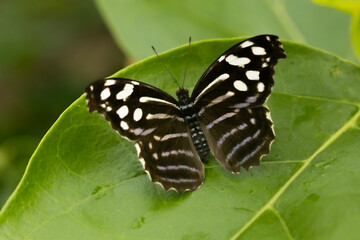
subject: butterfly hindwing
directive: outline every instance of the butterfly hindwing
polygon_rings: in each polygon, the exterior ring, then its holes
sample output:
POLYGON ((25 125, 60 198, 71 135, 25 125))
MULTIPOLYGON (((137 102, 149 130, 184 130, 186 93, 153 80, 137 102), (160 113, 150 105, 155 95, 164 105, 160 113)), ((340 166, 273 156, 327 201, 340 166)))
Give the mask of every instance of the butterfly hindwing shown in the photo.
POLYGON ((88 107, 90 112, 96 111, 103 115, 110 123, 112 127, 121 135, 131 140, 136 142, 136 147, 140 161, 153 181, 161 183, 165 189, 173 188, 179 192, 187 190, 195 190, 202 184, 204 177, 204 173, 203 166, 191 140, 188 135, 188 130, 183 118, 180 117, 179 108, 175 99, 161 90, 144 83, 128 79, 122 79, 113 78, 96 81, 85 90, 88 107))
POLYGON ((185 124, 173 124, 169 123, 154 131, 153 135, 142 139, 135 143, 138 153, 139 160, 143 165, 145 170, 153 181, 161 184, 165 190, 173 188, 178 192, 183 192, 188 190, 193 191, 202 185, 204 178, 204 168, 199 156, 190 138, 189 132, 185 124))
POLYGON ((223 167, 234 173, 240 173, 240 166, 241 166, 248 170, 251 166, 259 165, 261 157, 269 153, 270 145, 275 137, 272 127, 272 123, 269 110, 265 107, 258 107, 250 109, 248 108, 243 108, 232 111, 224 111, 224 109, 217 108, 213 108, 211 114, 207 114, 206 118, 200 117, 200 122, 208 141, 211 150, 214 156, 223 167))

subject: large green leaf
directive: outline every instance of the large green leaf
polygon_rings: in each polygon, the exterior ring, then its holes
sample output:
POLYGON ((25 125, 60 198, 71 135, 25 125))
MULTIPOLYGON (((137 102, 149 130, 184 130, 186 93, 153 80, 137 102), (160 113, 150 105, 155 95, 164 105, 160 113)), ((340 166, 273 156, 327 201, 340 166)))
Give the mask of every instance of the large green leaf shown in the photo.
POLYGON ((157 0, 156 2, 147 0, 97 0, 96 2, 112 34, 119 45, 126 51, 128 56, 139 60, 154 54, 149 46, 154 45, 163 49, 169 49, 184 43, 190 35, 197 40, 202 40, 212 38, 219 38, 245 36, 250 36, 259 34, 270 33, 278 35, 282 38, 316 46, 348 59, 356 60, 350 39, 349 28, 350 15, 315 4, 309 0, 293 1, 279 0, 195 0, 157 0))
MULTIPOLYGON (((288 56, 286 60, 281 60, 276 68, 274 92, 268 102, 275 125, 277 137, 270 154, 262 160, 261 165, 238 175, 233 175, 225 170, 212 158, 206 166, 206 183, 195 192, 180 195, 172 191, 166 192, 151 182, 137 159, 133 144, 115 133, 101 115, 88 113, 84 96, 75 101, 61 116, 44 138, 32 158, 19 186, 0 213, 0 239, 224 239, 360 239, 360 189, 357 185, 360 181, 359 141, 360 133, 360 96, 359 92, 360 68, 335 56, 310 48, 285 41, 284 46, 288 56)), ((200 42, 193 44, 186 85, 192 87, 211 62, 226 49, 241 39, 231 39, 200 42)), ((118 72, 115 76, 132 78, 153 84, 174 94, 176 86, 156 58, 153 57, 118 72)), ((161 55, 176 77, 181 78, 186 60, 187 47, 181 47, 161 55)))

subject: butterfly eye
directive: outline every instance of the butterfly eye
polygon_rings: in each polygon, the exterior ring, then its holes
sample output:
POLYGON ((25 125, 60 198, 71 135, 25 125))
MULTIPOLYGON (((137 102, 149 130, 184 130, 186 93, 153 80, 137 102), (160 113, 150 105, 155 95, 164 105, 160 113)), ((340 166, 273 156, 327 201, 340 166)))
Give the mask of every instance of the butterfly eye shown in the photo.
POLYGON ((181 88, 179 88, 176 92, 176 94, 179 100, 184 100, 182 99, 187 98, 189 97, 189 93, 187 89, 181 88))

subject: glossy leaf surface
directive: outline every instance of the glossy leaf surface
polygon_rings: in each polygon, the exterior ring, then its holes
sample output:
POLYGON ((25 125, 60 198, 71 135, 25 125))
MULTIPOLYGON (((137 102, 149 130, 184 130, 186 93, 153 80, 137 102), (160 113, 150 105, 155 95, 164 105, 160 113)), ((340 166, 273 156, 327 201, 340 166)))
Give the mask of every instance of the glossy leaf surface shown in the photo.
MULTIPOLYGON (((292 43, 283 42, 288 58, 280 61, 276 68, 274 90, 268 102, 275 125, 276 138, 270 154, 264 158, 261 164, 236 176, 224 170, 212 157, 206 167, 205 184, 195 192, 181 195, 171 191, 166 192, 149 180, 136 156, 134 145, 119 136, 99 114, 91 114, 87 111, 84 95, 75 101, 61 116, 45 136, 32 158, 19 186, 0 213, 0 239, 213 239, 358 239, 360 235, 360 191, 359 184, 360 112, 360 67, 321 51, 292 43)), ((224 51, 242 39, 206 41, 193 44, 187 76, 186 86, 191 89, 210 63, 224 51)), ((174 95, 177 87, 156 58, 153 57, 118 72, 113 76, 132 78, 149 83, 167 91, 174 95)), ((187 47, 183 46, 161 55, 175 76, 181 80, 186 62, 187 47)))

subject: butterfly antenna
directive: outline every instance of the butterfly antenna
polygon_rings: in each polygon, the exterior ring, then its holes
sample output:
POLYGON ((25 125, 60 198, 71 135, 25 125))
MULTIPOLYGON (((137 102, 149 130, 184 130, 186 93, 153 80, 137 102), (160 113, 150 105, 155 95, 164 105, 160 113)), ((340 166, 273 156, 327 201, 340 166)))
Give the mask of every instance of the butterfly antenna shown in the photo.
POLYGON ((154 46, 151 46, 153 50, 158 58, 160 62, 163 66, 168 72, 171 76, 172 78, 178 86, 180 88, 181 88, 179 84, 174 77, 168 68, 162 60, 155 49, 154 46))
POLYGON ((188 51, 186 63, 185 69, 184 76, 182 84, 182 88, 184 88, 184 84, 186 76, 188 65, 190 53, 191 37, 190 35, 189 40, 188 47, 188 51))

